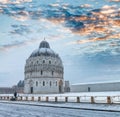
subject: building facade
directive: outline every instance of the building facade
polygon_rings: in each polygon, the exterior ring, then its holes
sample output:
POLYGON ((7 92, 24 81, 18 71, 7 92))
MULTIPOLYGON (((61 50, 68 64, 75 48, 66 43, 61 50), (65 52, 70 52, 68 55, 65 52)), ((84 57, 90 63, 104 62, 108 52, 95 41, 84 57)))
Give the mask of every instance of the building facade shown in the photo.
POLYGON ((70 92, 70 85, 69 81, 65 81, 64 92, 70 92))
POLYGON ((44 40, 44 41, 41 42, 39 48, 37 50, 33 51, 29 58, 26 60, 25 71, 24 88, 24 93, 44 94, 49 93, 63 93, 64 91, 64 77, 63 79, 64 69, 63 64, 61 59, 58 54, 55 53, 50 47, 48 42, 44 40))
POLYGON ((120 82, 99 82, 97 83, 89 83, 87 84, 88 83, 85 84, 80 83, 82 84, 74 84, 70 86, 71 92, 98 92, 113 91, 120 91, 120 82))

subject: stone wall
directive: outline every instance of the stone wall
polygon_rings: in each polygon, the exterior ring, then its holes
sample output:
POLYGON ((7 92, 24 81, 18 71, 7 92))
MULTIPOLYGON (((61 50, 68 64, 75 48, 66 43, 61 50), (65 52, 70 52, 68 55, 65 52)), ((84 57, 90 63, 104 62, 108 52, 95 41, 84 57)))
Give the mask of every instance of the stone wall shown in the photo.
POLYGON ((13 88, 9 87, 1 87, 0 90, 0 94, 14 94, 15 90, 17 93, 24 93, 24 87, 11 87, 13 88))
POLYGON ((115 82, 111 83, 101 83, 87 84, 80 84, 72 85, 70 86, 71 90, 71 92, 97 92, 112 91, 120 91, 120 82, 115 82))

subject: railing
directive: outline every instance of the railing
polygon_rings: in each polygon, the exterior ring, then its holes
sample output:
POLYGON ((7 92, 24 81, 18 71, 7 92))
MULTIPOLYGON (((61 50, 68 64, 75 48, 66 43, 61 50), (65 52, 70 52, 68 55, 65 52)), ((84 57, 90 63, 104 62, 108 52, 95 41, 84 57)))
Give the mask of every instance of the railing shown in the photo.
MULTIPOLYGON (((105 103, 109 104, 116 103, 120 103, 120 96, 18 96, 16 100, 19 101, 32 101, 47 102, 64 102, 68 103, 66 102, 82 103, 105 103)), ((0 96, 0 100, 8 100, 8 101, 12 99, 14 97, 12 96, 0 96)))

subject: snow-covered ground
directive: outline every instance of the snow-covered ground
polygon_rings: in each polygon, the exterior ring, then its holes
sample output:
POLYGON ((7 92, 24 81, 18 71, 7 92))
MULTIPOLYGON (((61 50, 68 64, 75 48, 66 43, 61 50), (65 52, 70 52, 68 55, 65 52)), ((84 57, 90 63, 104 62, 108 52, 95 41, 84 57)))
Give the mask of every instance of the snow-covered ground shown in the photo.
MULTIPOLYGON (((15 101, 0 100, 0 117, 8 117, 6 116, 13 117, 55 117, 120 117, 120 105, 118 104, 104 104, 102 103, 107 103, 107 96, 109 96, 111 97, 111 101, 115 103, 120 103, 120 92, 85 92, 83 93, 73 93, 55 94, 19 94, 17 95, 22 96, 24 101, 15 101), (95 103, 100 103, 98 104, 91 104, 91 96, 94 96, 95 103), (80 102, 88 102, 86 103, 75 103, 76 101, 76 97, 80 97, 80 102), (65 97, 68 97, 68 102, 73 102, 71 103, 65 103, 65 97), (46 96, 50 97, 49 98, 48 103, 42 101, 46 101, 46 96), (56 104, 55 100, 55 97, 58 97, 58 101, 56 104), (33 96, 35 101, 30 101, 32 96, 33 96), (39 100, 38 102, 38 97, 41 97, 41 103, 39 100), (29 101, 25 101, 26 100, 26 96, 27 96, 29 101)), ((0 96, 13 96, 13 94, 0 94, 0 96)))
MULTIPOLYGON (((56 94, 17 94, 20 96, 120 96, 120 91, 116 91, 112 92, 85 92, 75 93, 69 92, 71 93, 56 94)), ((8 96, 13 96, 13 94, 0 94, 0 96, 5 96, 10 95, 8 96)))
POLYGON ((6 104, 16 104, 20 105, 18 104, 23 105, 28 105, 39 106, 52 107, 50 106, 59 108, 60 106, 60 108, 65 107, 63 108, 78 109, 87 109, 94 110, 98 110, 105 111, 103 110, 110 111, 119 111, 120 113, 120 105, 112 104, 111 105, 105 104, 97 104, 83 103, 62 103, 64 102, 61 103, 57 102, 59 103, 55 102, 57 103, 45 102, 40 102, 26 101, 2 101, 4 100, 0 101, 1 104, 5 103, 6 104))
POLYGON ((120 117, 120 112, 100 111, 94 110, 89 110, 77 109, 79 108, 83 108, 100 109, 100 108, 108 110, 113 109, 118 110, 118 107, 120 111, 120 107, 118 104, 117 106, 111 105, 107 106, 109 105, 100 104, 99 106, 95 104, 88 104, 72 103, 46 103, 30 102, 11 102, 9 103, 0 103, 0 117, 120 117), (39 105, 45 105, 52 106, 69 107, 73 107, 73 109, 67 108, 59 108, 43 106, 38 106, 39 105), (18 104, 9 104, 12 103, 20 103, 23 105, 18 104), (25 104, 32 104, 30 105, 24 105, 25 104), (36 104, 37 106, 35 106, 36 104))

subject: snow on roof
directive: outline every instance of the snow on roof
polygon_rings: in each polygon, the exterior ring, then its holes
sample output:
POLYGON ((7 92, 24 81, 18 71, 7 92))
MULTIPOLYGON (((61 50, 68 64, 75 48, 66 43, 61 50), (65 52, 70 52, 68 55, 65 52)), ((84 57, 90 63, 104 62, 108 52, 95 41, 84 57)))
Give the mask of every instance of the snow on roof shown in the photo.
POLYGON ((89 82, 79 83, 71 84, 74 85, 83 85, 96 84, 100 84, 113 83, 120 83, 120 81, 118 80, 116 81, 109 81, 97 82, 89 82))

